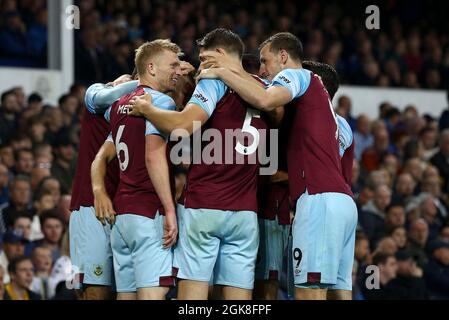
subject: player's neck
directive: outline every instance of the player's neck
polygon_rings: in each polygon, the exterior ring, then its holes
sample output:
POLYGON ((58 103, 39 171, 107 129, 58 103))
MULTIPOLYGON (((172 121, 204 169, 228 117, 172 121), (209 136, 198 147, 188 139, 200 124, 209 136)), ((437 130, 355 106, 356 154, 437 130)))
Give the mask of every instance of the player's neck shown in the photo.
POLYGON ((295 62, 291 60, 288 61, 284 64, 282 69, 284 70, 285 69, 301 69, 303 68, 301 63, 295 62))
POLYGON ((141 79, 140 77, 139 84, 141 86, 145 86, 149 87, 154 90, 159 91, 161 92, 161 88, 158 82, 154 79, 146 77, 142 77, 141 79))

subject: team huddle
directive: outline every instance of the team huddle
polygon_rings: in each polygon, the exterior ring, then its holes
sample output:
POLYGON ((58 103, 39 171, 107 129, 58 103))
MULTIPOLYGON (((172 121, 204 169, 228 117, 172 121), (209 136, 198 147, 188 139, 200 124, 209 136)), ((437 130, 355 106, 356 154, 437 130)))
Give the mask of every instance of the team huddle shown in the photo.
POLYGON ((357 211, 350 189, 354 148, 351 131, 345 120, 334 113, 331 101, 338 88, 338 77, 334 69, 325 64, 302 61, 302 43, 291 33, 278 33, 260 44, 260 66, 253 68, 243 64, 244 46, 240 37, 228 29, 212 30, 198 42, 201 64, 193 81, 194 67, 180 60, 181 48, 168 40, 156 40, 144 44, 136 50, 134 75, 124 76, 109 84, 95 84, 87 89, 85 100, 87 110, 82 120, 77 172, 73 184, 70 225, 70 254, 76 270, 80 297, 86 299, 111 299, 117 292, 117 299, 162 300, 177 289, 175 298, 188 300, 223 299, 229 300, 276 299, 290 231, 293 240, 288 263, 293 272, 296 299, 351 299, 353 262, 357 211), (195 134, 203 131, 197 151, 194 145, 182 195, 175 197, 173 169, 174 142, 195 134), (275 150, 279 160, 276 171, 264 175, 260 149, 275 150), (275 130, 274 137, 262 133, 275 130))

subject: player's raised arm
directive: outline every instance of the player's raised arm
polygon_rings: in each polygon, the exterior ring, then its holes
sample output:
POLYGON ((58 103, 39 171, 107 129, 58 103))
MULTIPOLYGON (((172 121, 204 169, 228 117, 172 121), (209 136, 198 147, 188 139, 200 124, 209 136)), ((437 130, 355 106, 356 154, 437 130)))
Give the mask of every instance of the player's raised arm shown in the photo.
POLYGON ((91 175, 92 187, 94 198, 94 205, 97 219, 104 225, 108 222, 112 225, 115 220, 115 212, 111 201, 106 190, 105 184, 105 180, 107 165, 116 155, 116 151, 114 143, 112 141, 112 137, 108 137, 108 138, 98 152, 91 166, 91 175))
POLYGON ((280 106, 288 104, 296 96, 293 96, 290 90, 283 86, 273 85, 266 89, 260 86, 260 83, 244 70, 243 69, 237 73, 225 68, 213 68, 202 70, 199 76, 200 79, 220 79, 237 92, 241 98, 242 98, 254 107, 262 111, 270 112, 280 106))
POLYGON ((92 85, 87 89, 85 99, 85 103, 86 107, 90 113, 103 113, 110 105, 121 97, 125 95, 130 93, 136 89, 138 85, 138 81, 131 81, 131 77, 128 75, 124 75, 117 79, 113 82, 109 84, 96 83, 92 85))
POLYGON ((212 114, 218 102, 224 95, 226 91, 226 87, 222 81, 216 80, 205 80, 198 83, 193 94, 186 107, 180 112, 162 110, 154 106, 151 99, 148 95, 133 98, 130 102, 132 111, 128 114, 135 116, 143 116, 148 119, 151 123, 162 131, 170 133, 177 129, 182 129, 190 135, 196 129, 205 123, 212 114))

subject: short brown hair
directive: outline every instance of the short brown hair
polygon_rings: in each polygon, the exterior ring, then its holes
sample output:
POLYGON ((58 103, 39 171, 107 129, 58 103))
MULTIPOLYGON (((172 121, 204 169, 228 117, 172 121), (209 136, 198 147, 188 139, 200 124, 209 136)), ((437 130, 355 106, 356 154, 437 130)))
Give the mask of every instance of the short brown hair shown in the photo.
POLYGON ((233 53, 238 55, 241 60, 244 50, 244 44, 241 38, 235 33, 228 29, 222 28, 218 28, 208 33, 201 39, 197 40, 198 47, 206 49, 206 50, 218 48, 223 48, 229 53, 233 53))
POLYGON ((153 41, 144 43, 136 50, 135 63, 136 68, 138 76, 143 76, 145 73, 146 66, 148 59, 149 59, 161 53, 165 50, 171 51, 178 55, 182 54, 179 46, 168 39, 158 39, 153 41))
POLYGON ((287 32, 282 32, 276 34, 272 36, 266 40, 260 45, 259 50, 269 44, 271 45, 270 52, 277 54, 281 50, 285 50, 290 56, 293 60, 300 61, 302 60, 303 52, 303 46, 300 40, 296 36, 291 33, 287 32))

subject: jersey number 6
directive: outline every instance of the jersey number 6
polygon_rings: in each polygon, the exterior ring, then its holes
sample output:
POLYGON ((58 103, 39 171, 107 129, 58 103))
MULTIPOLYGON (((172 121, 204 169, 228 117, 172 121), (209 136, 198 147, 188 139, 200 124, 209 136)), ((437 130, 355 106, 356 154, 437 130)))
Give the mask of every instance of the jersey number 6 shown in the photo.
POLYGON ((120 140, 123 134, 124 128, 125 130, 125 125, 121 125, 118 130, 116 137, 115 145, 116 147, 117 158, 118 158, 121 171, 125 171, 127 169, 129 162, 129 154, 128 147, 125 142, 120 142, 120 140), (123 150, 124 156, 124 160, 121 159, 120 154, 123 150))

